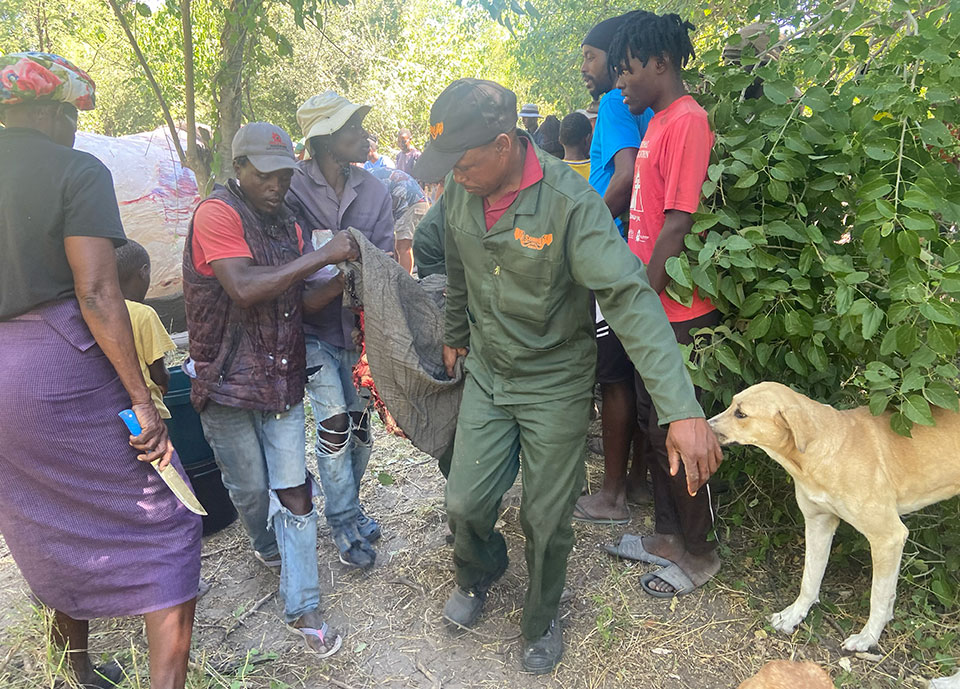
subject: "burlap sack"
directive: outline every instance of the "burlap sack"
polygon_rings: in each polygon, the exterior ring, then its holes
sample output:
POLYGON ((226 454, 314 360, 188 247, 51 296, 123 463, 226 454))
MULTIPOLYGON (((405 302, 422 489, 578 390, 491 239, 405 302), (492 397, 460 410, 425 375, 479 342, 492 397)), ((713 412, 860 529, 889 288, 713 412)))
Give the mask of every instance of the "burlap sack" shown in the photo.
POLYGON ((460 360, 453 380, 447 376, 442 358, 443 329, 443 310, 438 298, 442 293, 434 283, 423 287, 395 261, 370 243, 361 232, 350 229, 360 248, 360 260, 339 265, 345 278, 344 306, 364 309, 364 335, 370 371, 379 394, 392 416, 414 446, 434 457, 441 456, 453 440, 463 387, 463 368, 460 360))

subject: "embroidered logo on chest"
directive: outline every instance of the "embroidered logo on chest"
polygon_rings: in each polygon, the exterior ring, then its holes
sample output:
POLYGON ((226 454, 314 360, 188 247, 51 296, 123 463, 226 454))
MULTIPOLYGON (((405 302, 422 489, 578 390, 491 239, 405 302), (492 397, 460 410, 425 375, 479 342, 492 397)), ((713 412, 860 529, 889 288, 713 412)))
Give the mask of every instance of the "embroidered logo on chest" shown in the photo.
POLYGON ((515 228, 514 238, 520 242, 521 246, 539 251, 552 243, 553 237, 552 233, 544 235, 540 237, 533 237, 529 235, 520 228, 515 228))

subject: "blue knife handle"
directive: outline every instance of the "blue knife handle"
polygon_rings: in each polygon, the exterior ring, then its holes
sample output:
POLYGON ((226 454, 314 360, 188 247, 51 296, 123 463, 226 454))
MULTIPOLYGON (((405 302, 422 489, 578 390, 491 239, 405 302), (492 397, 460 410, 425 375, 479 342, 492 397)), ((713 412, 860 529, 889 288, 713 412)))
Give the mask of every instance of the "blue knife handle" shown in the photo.
POLYGON ((134 412, 129 408, 118 413, 118 415, 125 423, 131 435, 137 436, 142 433, 142 428, 134 412))

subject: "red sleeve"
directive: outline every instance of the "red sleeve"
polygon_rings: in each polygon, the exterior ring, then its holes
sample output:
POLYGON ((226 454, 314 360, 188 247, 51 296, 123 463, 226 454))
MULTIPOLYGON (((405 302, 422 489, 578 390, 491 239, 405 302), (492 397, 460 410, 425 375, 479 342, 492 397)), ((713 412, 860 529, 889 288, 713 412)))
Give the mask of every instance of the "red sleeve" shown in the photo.
POLYGON ((692 213, 698 209, 701 197, 701 191, 706 175, 714 139, 707 119, 696 113, 691 113, 676 120, 670 128, 662 160, 662 175, 664 182, 664 211, 677 210, 692 213))
POLYGON ((213 271, 209 264, 215 260, 229 258, 252 258, 252 254, 244 238, 244 234, 239 214, 223 201, 212 199, 202 203, 196 210, 193 223, 193 235, 192 244, 195 269, 203 275, 213 276, 213 271))
POLYGON ((298 241, 298 248, 301 255, 303 254, 304 242, 302 230, 299 224, 295 223, 296 232, 298 241))

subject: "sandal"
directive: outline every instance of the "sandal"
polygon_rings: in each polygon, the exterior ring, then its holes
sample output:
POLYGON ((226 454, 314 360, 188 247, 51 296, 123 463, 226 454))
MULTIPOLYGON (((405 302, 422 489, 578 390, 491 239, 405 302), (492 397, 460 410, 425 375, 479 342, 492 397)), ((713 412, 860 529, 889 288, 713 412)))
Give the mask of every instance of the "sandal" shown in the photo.
POLYGON ((624 525, 630 522, 629 511, 627 516, 622 518, 613 518, 596 516, 587 511, 578 500, 575 506, 573 516, 573 520, 579 522, 606 525, 624 525))
POLYGON ((721 562, 717 561, 715 567, 711 567, 709 572, 700 573, 695 575, 698 580, 702 579, 699 584, 677 564, 672 564, 650 573, 643 575, 640 580, 641 586, 646 593, 654 597, 667 599, 686 595, 705 585, 719 570, 721 562), (656 578, 674 588, 673 592, 659 591, 650 585, 656 578))
POLYGON ((305 644, 309 652, 317 654, 319 658, 326 658, 334 654, 339 651, 342 645, 342 638, 338 633, 329 645, 326 638, 329 630, 327 623, 324 622, 320 629, 305 627, 298 628, 288 624, 288 629, 304 638, 305 644), (319 640, 321 645, 324 650, 315 650, 307 641, 308 637, 313 637, 319 640))
POLYGON ((605 551, 614 556, 638 561, 665 567, 672 566, 673 562, 649 552, 645 549, 641 536, 630 534, 623 534, 618 542, 614 544, 607 544, 603 546, 605 551))

